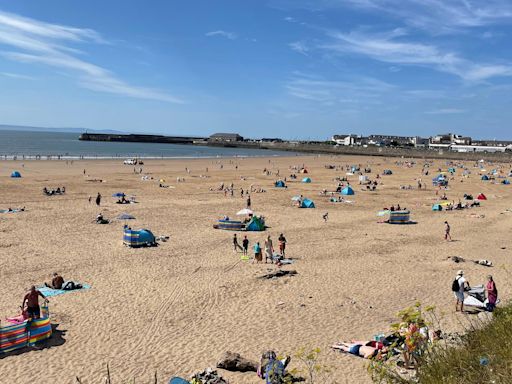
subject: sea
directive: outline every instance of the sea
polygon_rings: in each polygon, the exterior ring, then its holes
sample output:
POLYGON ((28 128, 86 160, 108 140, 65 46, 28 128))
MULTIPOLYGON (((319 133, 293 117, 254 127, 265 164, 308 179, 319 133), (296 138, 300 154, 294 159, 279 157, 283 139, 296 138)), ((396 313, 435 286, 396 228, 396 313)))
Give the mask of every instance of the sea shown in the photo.
POLYGON ((83 141, 78 140, 79 133, 28 131, 0 130, 0 159, 10 160, 15 159, 19 160, 42 159, 99 159, 122 158, 200 158, 235 157, 294 156, 293 152, 258 149, 211 147, 206 146, 171 144, 151 143, 105 142, 83 141))

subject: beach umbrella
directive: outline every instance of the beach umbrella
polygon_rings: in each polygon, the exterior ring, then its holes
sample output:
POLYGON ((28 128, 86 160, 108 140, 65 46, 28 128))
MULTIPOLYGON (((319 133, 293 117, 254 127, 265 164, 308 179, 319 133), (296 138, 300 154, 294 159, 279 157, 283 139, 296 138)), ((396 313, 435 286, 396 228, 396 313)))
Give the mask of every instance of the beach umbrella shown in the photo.
POLYGON ((122 192, 118 192, 116 193, 115 193, 111 196, 114 197, 122 197, 127 196, 122 192))
POLYGON ((253 213, 253 211, 247 208, 241 210, 235 214, 239 216, 244 215, 252 215, 253 213))
POLYGON ((126 213, 124 213, 120 215, 116 218, 119 220, 131 220, 135 219, 135 217, 126 213))
POLYGON ((299 196, 295 196, 290 199, 293 201, 297 201, 301 200, 301 197, 299 196))

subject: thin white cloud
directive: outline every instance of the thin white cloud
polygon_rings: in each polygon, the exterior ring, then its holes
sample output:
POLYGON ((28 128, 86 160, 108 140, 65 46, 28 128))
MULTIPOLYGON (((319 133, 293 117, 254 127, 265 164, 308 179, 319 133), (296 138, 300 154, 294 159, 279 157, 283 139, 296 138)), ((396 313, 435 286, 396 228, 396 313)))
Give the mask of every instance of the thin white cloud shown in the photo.
POLYGON ((6 77, 7 77, 15 79, 28 80, 32 80, 36 79, 34 77, 22 74, 13 73, 7 72, 0 72, 0 75, 6 77))
POLYGON ((434 45, 420 42, 405 41, 406 31, 402 29, 396 29, 389 32, 374 34, 356 31, 345 33, 337 31, 331 31, 327 33, 331 38, 330 42, 320 44, 318 48, 340 54, 356 54, 366 56, 378 61, 395 64, 423 66, 455 75, 465 80, 475 82, 486 80, 493 77, 504 76, 512 76, 512 64, 500 65, 473 62, 461 56, 455 52, 446 51, 434 45))
POLYGON ((231 40, 235 40, 238 36, 234 33, 233 32, 229 32, 222 30, 218 30, 214 31, 211 31, 206 33, 205 36, 210 37, 218 36, 226 38, 231 40))
POLYGON ((75 74, 80 85, 88 89, 136 98, 156 100, 177 103, 182 103, 181 99, 158 90, 135 86, 131 85, 116 77, 113 72, 78 57, 82 52, 68 44, 75 43, 98 43, 103 44, 107 43, 96 31, 89 29, 84 29, 47 23, 13 14, 0 11, 0 45, 9 46, 17 51, 0 51, 1 56, 14 61, 25 63, 34 63, 43 64, 54 68, 63 69, 75 74))
POLYGON ((467 111, 463 109, 451 108, 440 108, 442 109, 431 110, 433 111, 424 112, 427 114, 441 115, 448 114, 459 114, 464 113, 467 111))
POLYGON ((387 15, 410 26, 424 30, 432 34, 449 33, 458 32, 470 28, 499 24, 512 23, 512 2, 507 0, 387 0, 296 0, 288 4, 288 8, 305 8, 315 12, 320 9, 337 8, 341 7, 359 10, 380 15, 387 15))
POLYGON ((303 55, 308 56, 309 47, 303 42, 301 41, 297 41, 289 44, 289 47, 294 51, 303 55))

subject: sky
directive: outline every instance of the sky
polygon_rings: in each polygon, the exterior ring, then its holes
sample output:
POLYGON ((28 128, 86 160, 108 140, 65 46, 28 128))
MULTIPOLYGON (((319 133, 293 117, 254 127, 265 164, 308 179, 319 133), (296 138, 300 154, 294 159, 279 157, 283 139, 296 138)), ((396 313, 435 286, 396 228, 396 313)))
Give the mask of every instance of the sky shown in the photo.
POLYGON ((209 135, 216 132, 236 132, 246 137, 280 137, 290 139, 326 139, 335 134, 390 134, 426 137, 440 133, 451 132, 479 138, 512 139, 512 51, 509 43, 512 36, 512 0, 157 0, 90 0, 86 1, 50 0, 12 1, 0 0, 0 124, 58 127, 77 127, 175 135, 209 135))

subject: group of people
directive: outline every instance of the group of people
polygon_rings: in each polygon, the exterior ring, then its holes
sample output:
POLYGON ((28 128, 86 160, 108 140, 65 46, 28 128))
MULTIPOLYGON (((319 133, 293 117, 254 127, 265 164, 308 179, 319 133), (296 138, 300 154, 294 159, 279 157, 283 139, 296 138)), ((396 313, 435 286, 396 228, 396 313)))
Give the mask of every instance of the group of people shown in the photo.
MULTIPOLYGON (((452 290, 456 299, 455 311, 458 312, 460 307, 460 312, 464 312, 464 307, 465 293, 470 290, 470 286, 468 280, 464 276, 464 270, 459 270, 455 278, 452 283, 452 290)), ((493 279, 492 275, 487 275, 487 282, 484 289, 486 299, 485 305, 485 309, 491 313, 493 311, 497 303, 498 295, 498 291, 495 283, 493 279)))
POLYGON ((43 193, 48 196, 64 194, 66 189, 65 189, 64 185, 61 189, 61 187, 58 187, 54 189, 49 189, 46 187, 43 188, 43 193))
MULTIPOLYGON (((264 250, 265 264, 270 260, 271 263, 277 262, 281 259, 285 258, 286 247, 287 241, 284 235, 281 233, 278 238, 279 255, 276 261, 274 254, 275 251, 273 241, 269 234, 263 243, 263 250, 260 243, 258 240, 253 246, 254 256, 253 262, 259 263, 263 263, 263 252, 264 250)), ((236 232, 233 237, 233 246, 235 253, 239 250, 242 251, 243 255, 246 256, 248 255, 249 244, 249 240, 245 234, 242 241, 242 245, 239 244, 238 238, 236 232)))

